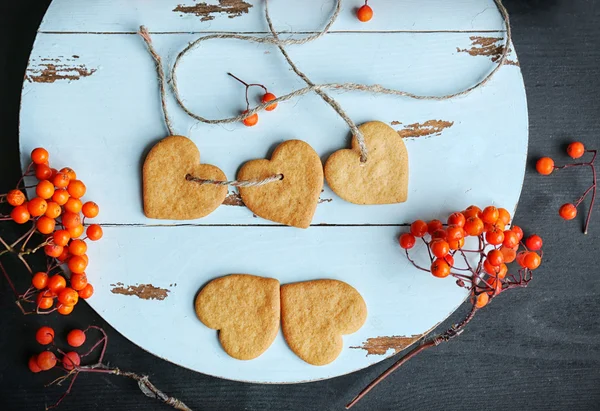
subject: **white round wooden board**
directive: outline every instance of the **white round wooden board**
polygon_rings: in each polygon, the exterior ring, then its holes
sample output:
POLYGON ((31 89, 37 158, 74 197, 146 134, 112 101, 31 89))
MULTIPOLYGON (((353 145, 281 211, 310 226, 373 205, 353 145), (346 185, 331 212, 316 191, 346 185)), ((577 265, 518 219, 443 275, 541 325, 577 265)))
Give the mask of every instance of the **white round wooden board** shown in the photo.
MULTIPOLYGON (((97 290, 88 303, 115 328, 141 347, 169 361, 200 372, 229 379, 269 383, 292 383, 335 377, 376 363, 430 330, 458 307, 467 295, 451 278, 439 280, 410 266, 397 244, 397 236, 413 219, 445 218, 449 212, 474 204, 494 204, 514 211, 519 198, 527 153, 528 125, 525 91, 516 56, 512 50, 508 62, 487 85, 465 97, 438 102, 345 92, 332 94, 357 124, 376 119, 390 124, 404 137, 410 156, 409 200, 401 205, 361 206, 342 201, 326 185, 311 227, 306 230, 285 227, 257 218, 244 206, 224 205, 202 220, 184 222, 147 219, 142 212, 141 165, 150 147, 165 136, 154 65, 141 38, 134 33, 142 23, 148 27, 167 71, 179 51, 195 38, 212 32, 267 33, 263 1, 209 2, 213 10, 191 0, 99 0, 92 2, 54 0, 43 21, 32 52, 23 87, 20 140, 23 165, 33 147, 42 146, 50 150, 52 167, 72 166, 89 189, 85 198, 99 203, 106 237, 89 246, 89 278, 97 290), (262 356, 252 361, 238 361, 228 356, 219 345, 216 332, 198 322, 192 305, 197 292, 208 280, 232 273, 247 273, 276 278, 282 283, 334 277, 352 285, 363 295, 370 313, 361 331, 344 337, 344 351, 331 365, 316 367, 303 362, 288 348, 281 334, 262 356), (151 289, 164 299, 142 299, 128 292, 151 289)), ((345 1, 338 21, 324 38, 305 45, 288 47, 291 57, 314 82, 345 82, 376 83, 417 93, 440 95, 470 87, 493 69, 505 31, 493 0, 411 0, 374 2, 375 18, 365 25, 356 20, 354 10, 363 0, 345 1)), ((324 159, 335 150, 349 146, 349 127, 317 95, 306 95, 260 115, 259 125, 250 129, 239 124, 209 126, 188 119, 170 95, 168 105, 178 134, 189 136, 199 147, 203 162, 217 165, 233 180, 240 165, 249 160, 267 157, 277 143, 294 138, 308 142, 324 159)), ((212 40, 184 59, 177 77, 183 98, 194 111, 212 118, 236 115, 244 106, 244 88, 226 75, 227 70, 249 81, 262 83, 279 96, 303 86, 275 47, 232 40, 212 40)), ((319 30, 331 14, 334 1, 309 0, 270 2, 276 29, 300 35, 319 30)), ((414 251, 421 262, 428 261, 421 243, 414 251)), ((226 202, 236 203, 235 189, 226 202)))

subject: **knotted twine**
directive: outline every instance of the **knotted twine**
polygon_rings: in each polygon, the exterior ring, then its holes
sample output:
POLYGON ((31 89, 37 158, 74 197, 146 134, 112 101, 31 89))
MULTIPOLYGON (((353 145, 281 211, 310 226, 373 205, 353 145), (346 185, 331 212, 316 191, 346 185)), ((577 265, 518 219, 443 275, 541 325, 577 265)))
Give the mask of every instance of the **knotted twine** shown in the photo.
MULTIPOLYGON (((367 85, 352 82, 315 84, 296 66, 289 56, 284 46, 291 45, 301 45, 318 39, 324 36, 335 22, 341 11, 342 0, 337 0, 334 10, 326 25, 321 31, 302 38, 292 38, 281 40, 273 25, 269 12, 268 0, 265 0, 265 17, 272 35, 263 37, 241 35, 232 33, 225 33, 209 35, 201 37, 192 42, 177 55, 170 73, 170 82, 176 101, 186 114, 202 123, 211 124, 224 124, 242 121, 271 105, 298 97, 313 91, 332 107, 343 120, 347 123, 356 139, 360 150, 360 162, 365 163, 368 158, 368 149, 365 144, 364 137, 356 125, 342 108, 337 101, 325 93, 324 89, 331 89, 367 92, 375 94, 394 95, 419 100, 442 101, 464 96, 488 83, 506 62, 512 37, 509 15, 501 0, 493 0, 502 17, 505 27, 506 33, 504 37, 503 52, 495 67, 481 80, 475 84, 461 91, 441 96, 427 95, 422 95, 386 87, 378 84, 367 85), (177 69, 183 57, 199 46, 202 42, 214 39, 233 39, 258 43, 276 45, 294 72, 306 83, 307 87, 299 89, 270 101, 256 106, 237 116, 233 117, 217 119, 209 119, 193 112, 185 104, 180 95, 177 80, 177 69)), ((156 62, 160 88, 163 112, 168 130, 172 134, 172 125, 167 112, 166 103, 165 77, 160 58, 154 50, 147 30, 142 26, 139 33, 147 43, 150 52, 156 62)), ((249 181, 250 185, 243 186, 261 185, 280 180, 271 176, 264 180, 255 180, 249 181)), ((222 185, 236 182, 216 182, 212 180, 194 179, 201 184, 217 184, 222 185)))

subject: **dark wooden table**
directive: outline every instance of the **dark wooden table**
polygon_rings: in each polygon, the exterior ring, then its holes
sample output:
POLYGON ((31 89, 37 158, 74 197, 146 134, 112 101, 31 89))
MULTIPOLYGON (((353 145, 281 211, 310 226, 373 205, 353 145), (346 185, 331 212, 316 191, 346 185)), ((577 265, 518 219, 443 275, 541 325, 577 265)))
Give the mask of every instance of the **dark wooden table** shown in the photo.
MULTIPOLYGON (((567 224, 556 215, 560 205, 578 198, 592 178, 582 170, 565 171, 546 178, 537 175, 532 166, 539 156, 548 155, 565 162, 564 147, 573 138, 600 149, 600 0, 504 0, 512 16, 514 38, 526 84, 530 119, 530 161, 515 222, 545 237, 545 260, 529 288, 504 294, 479 315, 460 338, 422 354, 381 384, 355 410, 454 410, 483 409, 600 410, 600 272, 597 265, 600 254, 600 208, 596 209, 588 236, 581 234, 582 216, 567 224)), ((57 375, 29 373, 26 364, 29 355, 39 350, 33 336, 41 323, 56 326, 57 332, 91 324, 105 327, 110 339, 106 358, 117 367, 150 375, 152 381, 166 392, 183 400, 194 410, 242 409, 247 410, 339 410, 367 383, 391 364, 391 359, 362 371, 321 382, 293 385, 260 385, 231 382, 188 371, 148 354, 118 334, 84 303, 68 318, 23 316, 14 304, 13 294, 0 276, 0 410, 40 410, 56 401, 65 388, 43 386, 57 375)), ((33 37, 50 0, 3 1, 0 5, 0 26, 3 31, 0 54, 0 192, 7 192, 19 177, 18 148, 18 119, 21 85, 33 37)), ((133 381, 115 376, 81 375, 71 395, 62 403, 61 410, 127 410, 170 409, 142 395, 133 381)), ((13 237, 20 231, 11 224, 0 225, 0 236, 13 237)), ((8 270, 22 269, 12 258, 1 259, 8 270)), ((458 319, 468 309, 464 305, 443 327, 458 319)), ((499 112, 495 127, 502 127, 502 116, 499 112)))

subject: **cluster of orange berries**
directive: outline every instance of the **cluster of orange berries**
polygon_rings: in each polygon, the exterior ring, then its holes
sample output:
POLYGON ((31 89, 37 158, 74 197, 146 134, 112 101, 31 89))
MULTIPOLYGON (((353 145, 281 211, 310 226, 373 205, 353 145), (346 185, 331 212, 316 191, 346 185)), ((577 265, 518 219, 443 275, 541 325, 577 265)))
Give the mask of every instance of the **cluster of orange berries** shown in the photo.
MULTIPOLYGON (((250 88, 255 86, 263 89, 264 93, 261 98, 260 102, 263 104, 269 103, 277 98, 273 93, 269 92, 267 88, 263 84, 254 83, 250 84, 242 80, 238 77, 230 73, 227 73, 228 75, 244 85, 246 89, 245 91, 246 105, 246 110, 243 111, 242 114, 247 114, 250 108, 249 98, 248 94, 250 88)), ((255 113, 242 120, 243 124, 249 127, 255 126, 258 122, 258 115, 259 114, 255 113)), ((278 103, 274 103, 265 107, 265 111, 273 111, 277 107, 278 103)))
MULTIPOLYGON (((479 278, 485 281, 487 276, 490 280, 484 283, 490 286, 491 290, 485 293, 477 293, 477 304, 483 306, 487 304, 490 293, 494 295, 502 290, 502 281, 508 273, 507 265, 515 260, 520 267, 530 270, 536 270, 541 265, 541 256, 537 253, 542 247, 542 238, 537 235, 532 235, 525 240, 524 250, 519 252, 524 233, 522 229, 515 225, 511 228, 507 228, 512 216, 506 209, 489 206, 482 210, 474 204, 463 211, 452 213, 447 220, 446 226, 439 220, 432 220, 428 222, 419 219, 410 225, 410 232, 402 234, 399 238, 399 245, 407 251, 415 246, 417 238, 423 238, 431 258, 431 265, 428 270, 434 277, 443 278, 450 276, 455 265, 455 254, 462 251, 467 237, 479 238, 479 249, 475 250, 463 250, 468 253, 479 253, 481 257, 478 269, 478 274, 487 275, 479 278)), ((457 269, 465 271, 465 267, 457 269)))
POLYGON ((14 207, 10 215, 16 223, 21 224, 33 221, 38 232, 48 236, 45 242, 44 250, 45 254, 67 265, 71 273, 68 287, 66 278, 61 274, 50 275, 46 272, 38 272, 33 275, 32 286, 39 291, 37 298, 38 309, 50 309, 54 304, 54 299, 58 299, 57 311, 64 315, 70 314, 80 298, 89 298, 93 293, 93 286, 88 283, 85 271, 88 265, 87 248, 86 240, 97 241, 103 236, 103 230, 99 224, 91 224, 85 229, 83 224, 85 218, 95 218, 100 212, 97 204, 90 201, 83 203, 81 199, 87 190, 85 184, 77 178, 75 171, 69 168, 58 170, 49 167, 49 154, 44 148, 37 148, 32 151, 31 156, 35 176, 39 181, 35 187, 36 197, 27 202, 24 192, 18 189, 10 191, 7 195, 7 202, 14 207), (84 232, 86 237, 81 239, 84 232))
POLYGON ((357 9, 356 14, 359 21, 363 22, 367 22, 371 20, 373 16, 373 12, 372 8, 368 5, 368 0, 365 0, 365 4, 359 8, 357 9))
POLYGON ((593 176, 593 183, 575 203, 564 203, 559 209, 559 215, 566 220, 573 220, 577 215, 577 208, 583 201, 590 192, 592 192, 592 200, 589 211, 584 230, 587 234, 587 229, 596 193, 597 183, 595 164, 594 164, 597 154, 597 150, 586 150, 583 143, 577 141, 569 144, 566 150, 567 154, 573 159, 579 159, 587 152, 592 153, 594 157, 588 162, 566 164, 562 166, 556 166, 554 160, 549 157, 543 157, 538 160, 536 164, 536 169, 540 175, 549 175, 555 170, 580 166, 590 166, 593 176))
MULTIPOLYGON (((70 371, 81 365, 81 357, 76 351, 71 351, 64 353, 59 350, 62 355, 62 359, 58 359, 54 352, 49 349, 31 357, 28 362, 29 369, 34 373, 49 370, 53 368, 60 362, 65 370, 70 371)), ((55 333, 51 327, 43 326, 36 333, 36 341, 42 346, 54 345, 55 333)), ((78 329, 74 329, 67 334, 67 342, 72 348, 77 348, 83 345, 86 340, 86 335, 84 331, 78 329)))

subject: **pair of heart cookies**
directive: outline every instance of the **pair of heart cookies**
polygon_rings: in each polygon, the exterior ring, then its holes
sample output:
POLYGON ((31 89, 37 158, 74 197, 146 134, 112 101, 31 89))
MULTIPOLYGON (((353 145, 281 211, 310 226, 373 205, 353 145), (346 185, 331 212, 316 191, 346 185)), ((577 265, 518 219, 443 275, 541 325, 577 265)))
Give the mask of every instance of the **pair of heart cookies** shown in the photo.
MULTIPOLYGON (((291 140, 281 143, 274 151, 271 160, 253 160, 244 164, 237 175, 238 181, 262 180, 275 175, 283 175, 282 179, 264 185, 249 187, 239 187, 240 196, 245 205, 255 214, 265 219, 300 228, 306 228, 310 225, 318 203, 324 177, 334 192, 342 198, 356 204, 392 204, 406 201, 408 185, 408 155, 405 145, 394 129, 381 122, 368 122, 359 127, 369 151, 369 160, 365 163, 360 163, 360 152, 356 138, 352 138, 352 148, 335 151, 327 160, 324 169, 319 156, 309 144, 299 140, 291 140)), ((158 219, 189 220, 204 217, 216 209, 227 196, 227 185, 200 185, 185 178, 189 175, 206 180, 226 181, 226 176, 218 167, 200 163, 200 153, 193 141, 181 136, 171 136, 162 140, 153 147, 146 158, 143 168, 143 187, 144 211, 147 217, 158 219)))
POLYGON ((351 286, 343 282, 335 280, 319 280, 282 285, 275 279, 243 274, 235 274, 216 279, 207 284, 199 293, 195 302, 196 313, 201 322, 210 328, 219 330, 219 339, 223 348, 231 357, 242 360, 254 359, 267 350, 277 335, 280 322, 284 337, 289 347, 302 359, 311 365, 326 365, 335 360, 343 349, 342 335, 354 333, 364 325, 367 314, 366 305, 361 295, 351 286))

